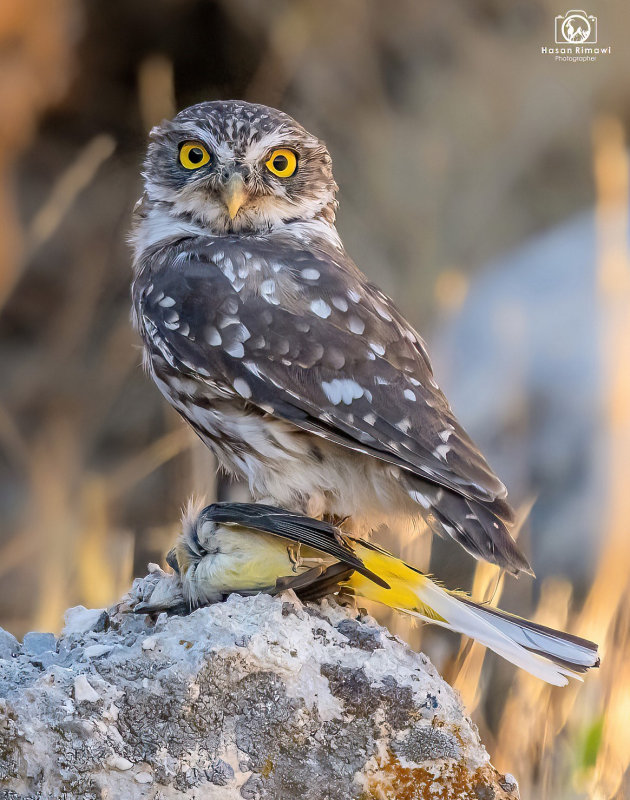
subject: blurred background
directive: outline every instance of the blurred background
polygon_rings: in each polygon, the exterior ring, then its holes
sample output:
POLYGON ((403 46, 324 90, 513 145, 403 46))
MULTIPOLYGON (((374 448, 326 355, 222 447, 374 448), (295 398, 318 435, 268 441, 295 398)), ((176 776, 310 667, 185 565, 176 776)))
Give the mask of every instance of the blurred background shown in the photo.
POLYGON ((20 636, 29 629, 58 631, 68 605, 108 606, 151 561, 161 561, 176 531, 180 508, 193 491, 211 500, 243 491, 215 481, 213 461, 142 373, 139 341, 129 322, 130 253, 126 241, 131 210, 141 191, 139 169, 149 127, 186 105, 206 99, 242 98, 281 107, 329 143, 341 192, 338 225, 347 248, 365 273, 391 295, 428 341, 437 376, 459 417, 507 484, 525 521, 519 536, 539 579, 503 580, 494 568, 476 564, 449 541, 399 541, 394 530, 380 540, 446 582, 515 612, 599 641, 604 665, 583 684, 554 690, 459 639, 370 610, 429 656, 461 692, 497 767, 517 775, 523 799, 628 798, 630 749, 630 287, 627 132, 630 121, 630 50, 621 32, 627 28, 627 7, 622 1, 591 2, 586 11, 599 17, 599 44, 613 51, 589 63, 558 63, 540 47, 554 45, 554 18, 568 9, 549 0, 479 0, 475 3, 356 0, 133 0, 2 0, 0 16, 0 624, 20 636))

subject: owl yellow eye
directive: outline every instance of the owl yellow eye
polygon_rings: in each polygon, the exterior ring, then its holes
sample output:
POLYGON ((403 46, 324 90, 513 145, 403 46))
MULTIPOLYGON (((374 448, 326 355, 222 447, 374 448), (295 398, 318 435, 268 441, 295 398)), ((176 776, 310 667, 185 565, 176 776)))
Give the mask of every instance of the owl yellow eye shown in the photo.
POLYGON ((211 158, 210 154, 204 145, 198 142, 186 142, 180 146, 179 157, 180 164, 185 168, 189 170, 197 169, 207 164, 211 158))
POLYGON ((282 178, 290 177, 295 171, 297 167, 297 158, 295 153, 288 149, 277 149, 272 152, 269 158, 265 163, 266 167, 275 175, 282 178))

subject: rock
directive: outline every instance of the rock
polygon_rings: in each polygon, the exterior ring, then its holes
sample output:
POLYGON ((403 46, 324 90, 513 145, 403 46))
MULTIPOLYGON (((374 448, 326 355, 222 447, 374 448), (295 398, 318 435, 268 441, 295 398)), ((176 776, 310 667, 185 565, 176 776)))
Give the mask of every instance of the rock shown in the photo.
POLYGON ((74 683, 74 696, 77 703, 86 702, 95 703, 100 699, 100 695, 93 689, 86 676, 82 674, 76 677, 74 683))
POLYGON ((19 653, 21 649, 21 646, 16 637, 9 632, 2 629, 0 629, 0 659, 7 659, 11 658, 19 653))
POLYGON ((79 634, 86 633, 91 630, 100 631, 105 629, 105 621, 107 618, 107 613, 105 609, 88 609, 83 606, 78 606, 68 610, 64 617, 65 623, 63 633, 67 636, 74 633, 79 634))
POLYGON ((56 637, 51 633, 29 632, 24 637, 23 646, 26 653, 33 656, 39 656, 46 652, 56 651, 56 637))
POLYGON ((44 646, 44 640, 26 636, 23 653, 8 640, 13 657, 0 661, 0 798, 45 798, 187 800, 379 800, 439 798, 443 800, 514 800, 519 796, 514 778, 496 772, 456 694, 439 676, 424 655, 416 653, 373 621, 330 599, 303 606, 294 595, 239 597, 181 616, 133 614, 130 609, 150 605, 153 593, 177 606, 173 577, 155 570, 108 614, 108 623, 97 630, 100 615, 69 611, 69 623, 56 645, 65 663, 35 667, 31 649, 44 646))

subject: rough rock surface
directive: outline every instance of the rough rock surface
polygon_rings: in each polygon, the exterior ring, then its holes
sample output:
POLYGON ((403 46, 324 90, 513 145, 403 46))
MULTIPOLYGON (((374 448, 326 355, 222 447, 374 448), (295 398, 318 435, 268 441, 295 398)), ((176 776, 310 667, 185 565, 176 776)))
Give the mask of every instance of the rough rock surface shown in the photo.
POLYGON ((133 593, 111 611, 70 609, 63 635, 28 634, 22 644, 0 630, 0 800, 47 798, 173 799, 376 800, 506 800, 519 797, 513 777, 497 774, 456 696, 423 655, 415 653, 374 621, 330 600, 303 606, 294 595, 237 597, 184 616, 130 614, 129 608, 150 594, 163 575, 136 582, 133 593))

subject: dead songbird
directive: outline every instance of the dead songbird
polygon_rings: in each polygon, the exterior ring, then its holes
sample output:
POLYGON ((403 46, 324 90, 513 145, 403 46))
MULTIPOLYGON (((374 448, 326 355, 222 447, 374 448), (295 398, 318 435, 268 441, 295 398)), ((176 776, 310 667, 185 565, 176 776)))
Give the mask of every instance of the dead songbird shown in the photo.
POLYGON ((551 684, 566 685, 568 676, 576 677, 599 664, 596 644, 569 634, 548 628, 496 609, 478 604, 462 593, 448 591, 414 568, 372 543, 344 534, 328 523, 271 506, 245 503, 216 503, 200 511, 191 506, 184 517, 182 534, 166 560, 180 575, 184 595, 192 607, 220 600, 230 593, 251 594, 262 592, 276 593, 291 588, 303 599, 314 599, 339 589, 383 604, 391 608, 471 637, 516 665, 551 684))

